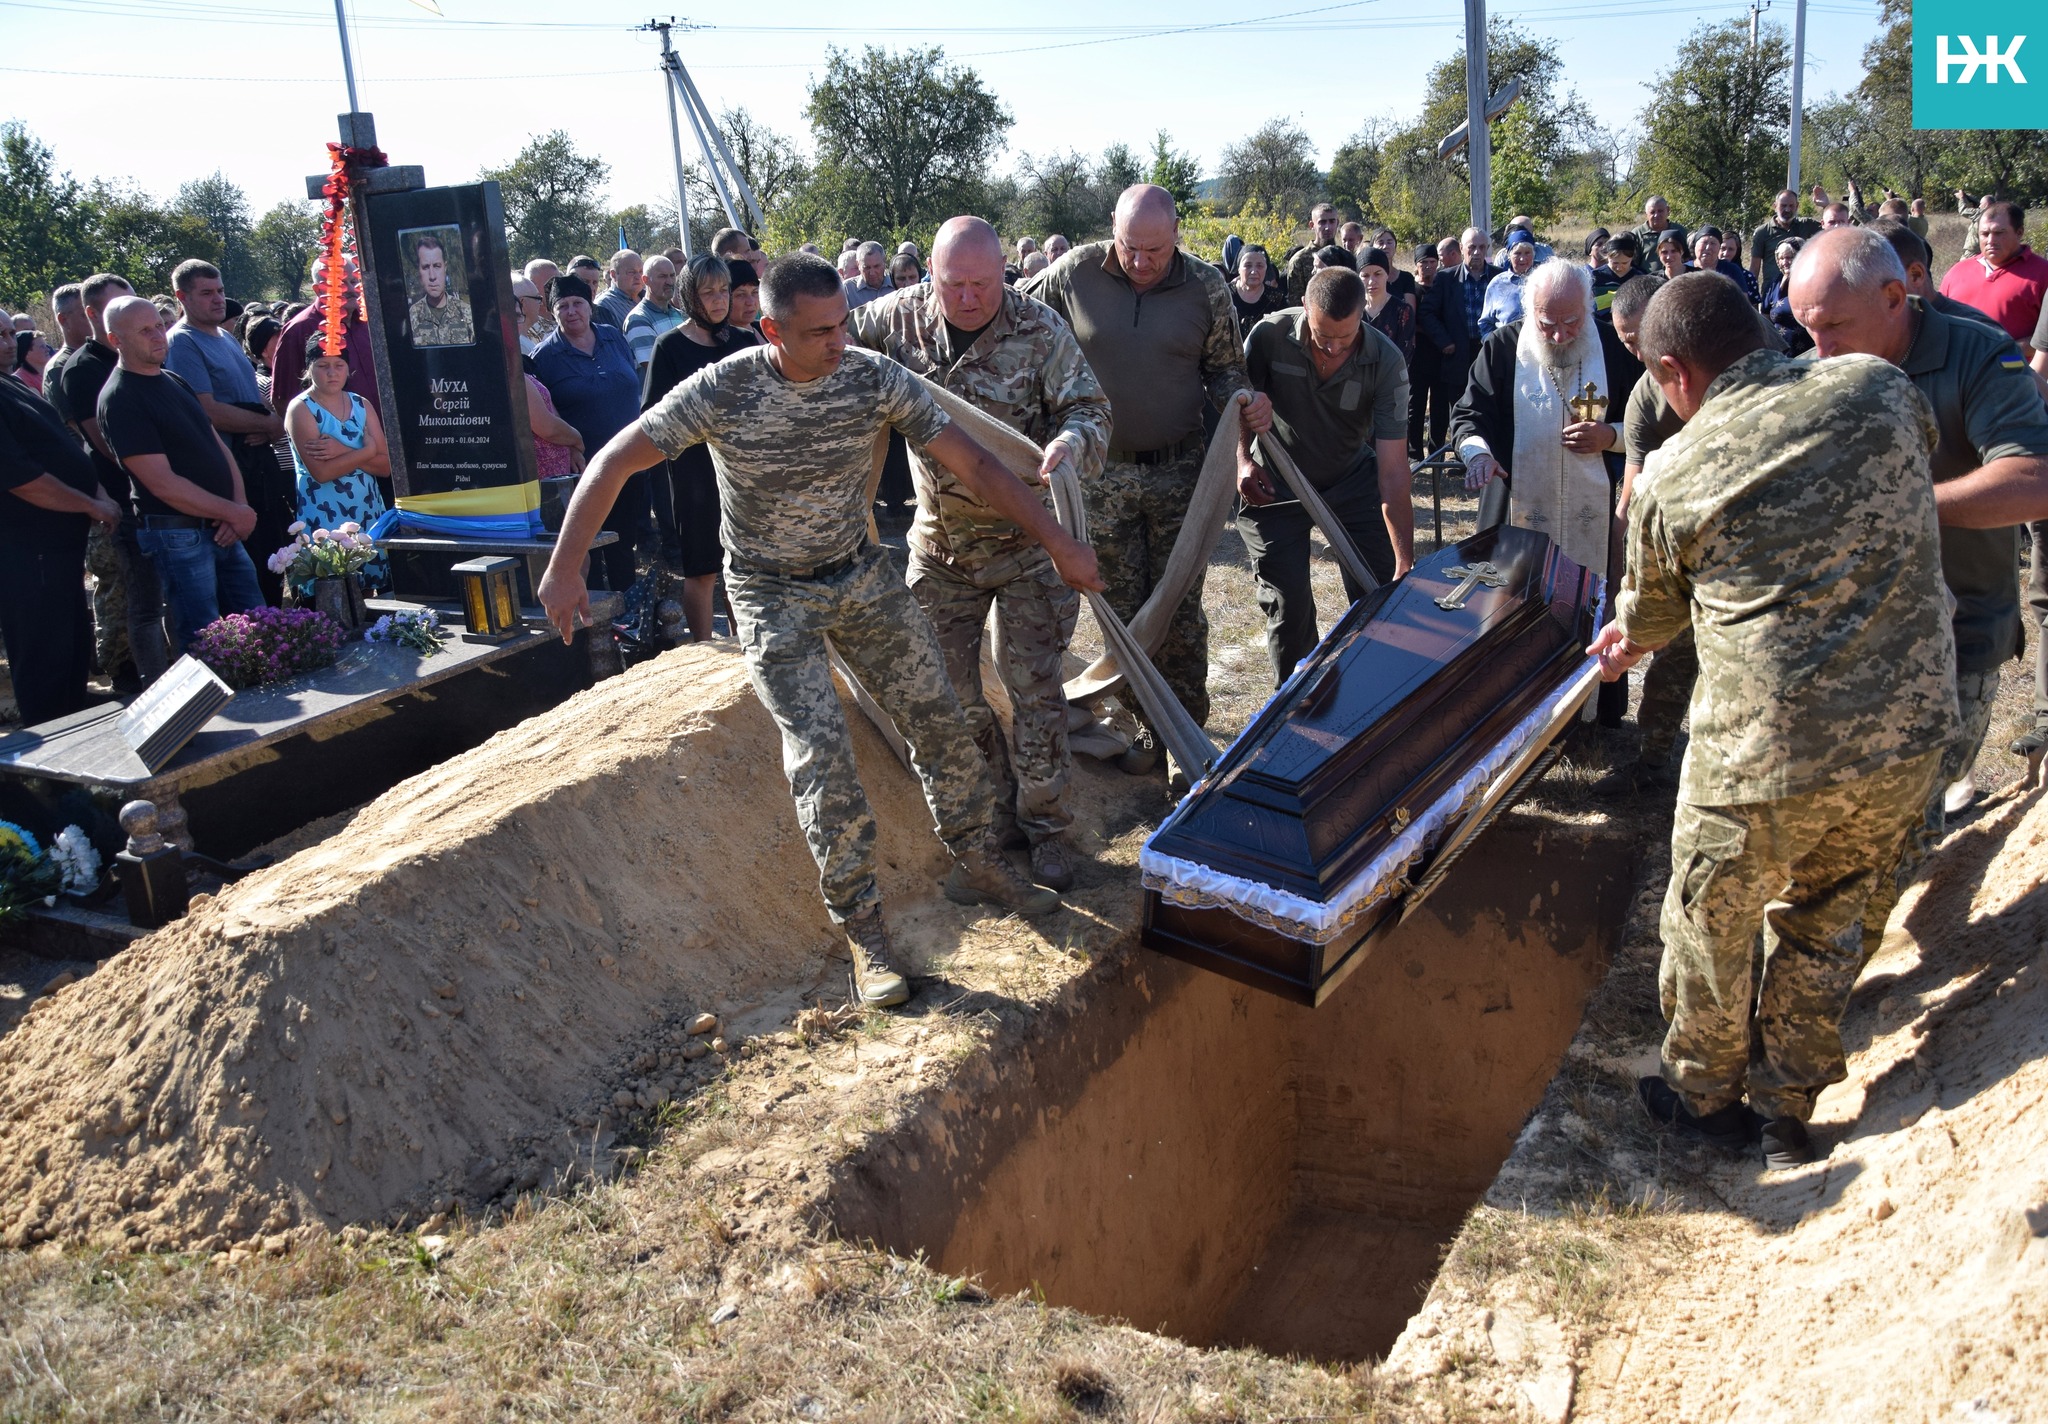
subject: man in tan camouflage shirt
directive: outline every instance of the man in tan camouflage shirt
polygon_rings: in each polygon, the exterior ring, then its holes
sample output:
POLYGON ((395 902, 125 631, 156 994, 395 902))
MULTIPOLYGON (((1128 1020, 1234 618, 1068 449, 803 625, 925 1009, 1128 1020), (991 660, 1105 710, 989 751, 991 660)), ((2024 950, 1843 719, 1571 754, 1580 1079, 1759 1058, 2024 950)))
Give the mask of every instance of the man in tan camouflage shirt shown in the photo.
POLYGON ((875 822, 858 776, 828 654, 835 649, 905 736, 939 835, 955 860, 943 892, 957 903, 991 902, 1032 915, 1056 909, 1059 896, 1024 879, 992 843, 989 781, 930 625, 884 551, 866 539, 866 491, 876 436, 892 427, 925 448, 975 495, 1041 542, 1063 578, 1079 589, 1099 588, 1092 551, 1067 535, 1035 495, 941 411, 921 383, 889 358, 847 346, 847 305, 839 277, 824 259, 801 253, 773 262, 762 285, 764 346, 740 351, 680 383, 605 446, 585 472, 568 510, 538 598, 566 641, 588 618, 588 597, 580 569, 591 540, 629 476, 700 442, 710 446, 718 482, 729 594, 752 685, 782 731, 784 767, 828 909, 849 938, 860 1001, 881 1008, 903 1003, 911 992, 884 925, 875 870, 875 822))
POLYGON ((1646 367, 1686 426, 1649 457, 1628 509, 1627 581, 1592 648, 1610 682, 1690 625, 1700 665, 1673 833, 1671 877, 1662 913, 1663 1074, 1640 1080, 1640 1097, 1653 1119, 1736 1151, 1756 1132, 1773 1168, 1812 1160, 1806 1125, 1821 1089, 1846 1077, 1839 1025, 1863 961, 1860 921, 1875 885, 1896 866, 1958 726, 1953 640, 1942 588, 1940 543, 1929 457, 1937 436, 1931 407, 1902 371, 1872 356, 1798 363, 1770 350, 1741 290, 1714 273, 1676 277, 1651 300, 1637 337, 1646 367), (1752 946, 1762 931, 1761 982, 1754 980, 1752 946))
MULTIPOLYGON (((1178 249, 1179 221, 1172 197, 1164 188, 1144 183, 1125 190, 1115 207, 1112 241, 1077 246, 1023 289, 1066 319, 1111 402, 1113 425, 1101 474, 1084 483, 1089 526, 1112 608, 1126 621, 1136 614, 1163 574, 1200 474, 1206 448, 1201 411, 1205 397, 1219 410, 1249 386, 1230 288, 1220 270, 1178 249)), ((1169 687, 1198 724, 1207 721, 1207 625, 1198 577, 1172 619, 1155 661, 1169 687)), ((1245 426, 1257 434, 1272 427, 1271 403, 1254 392, 1242 412, 1245 426)), ((1148 730, 1124 763, 1127 770, 1146 772, 1156 764, 1156 740, 1148 730)))
MULTIPOLYGON (((1079 597, 1061 581, 1046 551, 1023 530, 981 502, 921 447, 911 447, 919 510, 910 535, 909 585, 937 633, 951 679, 995 784, 994 826, 1000 841, 1021 834, 1030 847, 1034 879, 1057 890, 1071 888, 1074 876, 1061 836, 1073 818, 1062 800, 1070 774, 1061 660, 1075 626, 1079 597), (982 693, 981 658, 987 614, 993 602, 999 616, 999 667, 1013 712, 1009 745, 982 693)), ((1047 449, 1045 472, 1064 459, 1084 478, 1099 470, 1110 432, 1110 405, 1067 324, 1046 306, 1004 285, 1002 241, 990 225, 976 217, 957 217, 940 227, 932 254, 932 282, 896 291, 851 313, 852 339, 948 389, 1047 449)))

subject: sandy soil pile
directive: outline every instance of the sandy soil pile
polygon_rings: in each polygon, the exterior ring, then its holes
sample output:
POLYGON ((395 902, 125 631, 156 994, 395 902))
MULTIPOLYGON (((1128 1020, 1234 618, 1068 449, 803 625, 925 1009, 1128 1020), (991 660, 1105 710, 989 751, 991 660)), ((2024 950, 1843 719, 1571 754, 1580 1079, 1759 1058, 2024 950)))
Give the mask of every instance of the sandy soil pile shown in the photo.
MULTIPOLYGON (((750 693, 736 652, 685 648, 602 685, 377 799, 328 839, 241 883, 39 1006, 0 1046, 0 1233, 7 1245, 85 1236, 163 1247, 274 1235, 298 1226, 421 1214, 548 1181, 604 1144, 607 1115, 652 1107, 721 1066, 687 1021, 707 1010, 739 1030, 787 1018, 806 989, 841 998, 844 973, 783 778, 774 724, 750 693)), ((929 897, 944 860, 914 783, 856 717, 857 750, 881 824, 886 893, 929 897)))
MULTIPOLYGON (((1613 1196, 1677 1207, 1638 1218, 1577 1219, 1587 1263, 1620 1242, 1608 1264, 1619 1273, 1632 1236, 1671 1222, 1677 1232, 1632 1252, 1625 1287, 1590 1320, 1544 1311, 1570 1295, 1558 1261, 1532 1257, 1483 1292, 1466 1291, 1447 1274, 1389 1359, 1394 1374, 1431 1379, 1480 1362, 1506 1401, 1541 1418, 1589 1421, 2036 1420, 2048 1371, 2048 970, 2048 798, 2005 795, 1947 842, 1907 901, 1860 986, 1844 1026, 1850 1078, 1821 1096, 1813 1128, 1823 1161, 1779 1174, 1705 1150, 1690 1153, 1595 1108, 1593 1092, 1555 1090, 1488 1198, 1502 1213, 1537 1210, 1592 1159, 1607 1167, 1613 1196)), ((1653 1048, 1620 1063, 1588 1043, 1574 1057, 1603 1060, 1615 1080, 1654 1068, 1653 1048)))

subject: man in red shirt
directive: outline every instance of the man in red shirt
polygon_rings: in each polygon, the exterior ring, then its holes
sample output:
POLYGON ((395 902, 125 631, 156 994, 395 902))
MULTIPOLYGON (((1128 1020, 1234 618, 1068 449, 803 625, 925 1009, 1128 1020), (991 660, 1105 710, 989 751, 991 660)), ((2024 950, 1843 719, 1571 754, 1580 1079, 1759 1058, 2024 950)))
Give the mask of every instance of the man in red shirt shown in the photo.
POLYGON ((2033 337, 2048 289, 2048 259, 2034 253, 2023 241, 2023 214, 2016 202, 1986 202, 1978 213, 1977 230, 1981 250, 1976 256, 1963 259, 1948 271, 1939 288, 1942 295, 1974 307, 1990 316, 2024 346, 2033 337))

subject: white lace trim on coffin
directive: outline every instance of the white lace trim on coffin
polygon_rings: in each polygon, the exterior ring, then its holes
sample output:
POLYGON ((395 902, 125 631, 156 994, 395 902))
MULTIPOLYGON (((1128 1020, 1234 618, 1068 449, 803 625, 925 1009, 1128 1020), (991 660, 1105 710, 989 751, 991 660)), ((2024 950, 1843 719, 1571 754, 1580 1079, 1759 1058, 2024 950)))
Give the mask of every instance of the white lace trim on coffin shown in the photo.
POLYGON ((1359 918, 1405 888, 1407 874, 1482 797, 1489 788, 1569 700, 1582 696, 1598 677, 1598 661, 1588 659, 1422 813, 1414 818, 1387 847, 1326 901, 1312 900, 1257 881, 1234 876, 1154 850, 1154 842, 1173 824, 1178 812, 1168 818, 1141 851, 1142 884, 1175 905, 1193 909, 1222 909, 1253 924, 1306 943, 1325 945, 1344 935, 1359 918))

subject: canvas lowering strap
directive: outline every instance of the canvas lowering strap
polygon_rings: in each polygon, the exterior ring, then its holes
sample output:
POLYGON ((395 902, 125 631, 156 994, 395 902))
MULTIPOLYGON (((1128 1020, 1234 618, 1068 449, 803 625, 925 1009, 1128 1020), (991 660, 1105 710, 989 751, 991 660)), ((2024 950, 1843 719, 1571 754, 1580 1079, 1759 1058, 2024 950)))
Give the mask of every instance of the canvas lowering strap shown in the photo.
MULTIPOLYGON (((1208 562, 1234 494, 1238 404, 1233 401, 1209 447, 1198 486, 1160 585, 1127 627, 1099 593, 1085 596, 1104 637, 1105 653, 1065 688, 1070 703, 1094 700, 1128 687, 1178 765, 1195 777, 1215 759, 1214 745, 1169 689, 1149 658, 1163 640, 1170 616, 1208 562)), ((936 384, 926 386, 943 410, 1025 484, 1044 485, 1039 469, 1045 454, 1034 442, 936 384)), ((1056 512, 1068 534, 1085 541, 1088 532, 1078 474, 1068 460, 1056 466, 1051 485, 1056 512)))
POLYGON ((1379 588, 1379 581, 1370 571, 1352 539, 1321 494, 1303 475, 1284 447, 1269 432, 1255 437, 1269 465, 1296 495, 1318 530, 1323 534, 1338 562, 1366 594, 1379 588))
MULTIPOLYGON (((1098 593, 1086 597, 1104 638, 1105 652, 1064 687, 1073 712, 1069 729, 1074 750, 1113 756, 1127 740, 1095 720, 1087 705, 1128 688, 1180 766, 1197 775, 1215 759, 1214 745, 1173 694, 1149 658, 1163 642, 1173 613, 1204 571, 1236 496, 1236 450, 1241 420, 1242 397, 1228 405, 1208 446, 1188 512, 1159 584, 1127 626, 1098 593)), ((1026 485, 1042 486, 1043 451, 1031 440, 929 379, 921 378, 937 404, 1026 485)), ((1297 495, 1339 562, 1367 593, 1380 586, 1339 520, 1277 440, 1262 435, 1261 447, 1272 467, 1297 495)), ((1067 461, 1056 467, 1051 485, 1057 514, 1069 535, 1085 542, 1089 536, 1078 474, 1067 461)), ((904 739, 834 650, 833 661, 859 706, 907 767, 910 759, 904 739)), ((868 490, 870 535, 876 537, 872 509, 888 439, 885 431, 877 438, 868 490)), ((992 643, 984 642, 984 684, 998 683, 989 653, 992 643)))

